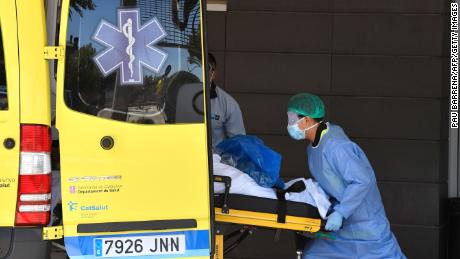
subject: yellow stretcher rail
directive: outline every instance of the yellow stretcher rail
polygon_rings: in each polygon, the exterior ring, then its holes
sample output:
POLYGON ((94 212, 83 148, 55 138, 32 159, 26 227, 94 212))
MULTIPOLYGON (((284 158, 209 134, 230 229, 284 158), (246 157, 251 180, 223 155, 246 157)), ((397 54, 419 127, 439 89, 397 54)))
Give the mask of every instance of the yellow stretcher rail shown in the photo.
POLYGON ((264 227, 276 229, 281 229, 298 231, 315 233, 321 229, 321 220, 319 219, 306 218, 293 216, 286 216, 286 223, 278 223, 276 214, 247 211, 230 209, 228 214, 222 213, 222 208, 215 208, 215 213, 216 221, 220 222, 237 224, 251 226, 264 227))
MULTIPOLYGON (((229 209, 227 214, 223 212, 222 208, 215 208, 215 221, 219 223, 231 223, 246 226, 259 227, 288 230, 303 232, 315 233, 320 231, 322 222, 321 219, 306 218, 286 215, 285 223, 277 222, 278 214, 247 211, 241 210, 229 209)), ((224 259, 224 236, 218 230, 216 234, 214 259, 224 259)))
MULTIPOLYGON (((226 176, 220 176, 214 175, 214 182, 224 183, 225 185, 224 201, 221 207, 215 207, 215 222, 220 223, 226 223, 237 224, 245 227, 246 228, 255 228, 259 227, 264 228, 269 228, 279 230, 289 230, 303 233, 304 235, 312 237, 319 237, 323 236, 329 238, 328 234, 321 233, 322 219, 294 216, 286 215, 283 222, 279 222, 279 215, 276 213, 258 212, 254 211, 233 209, 229 208, 228 203, 229 193, 231 185, 231 178, 226 176)), ((214 259, 224 259, 224 251, 228 251, 224 246, 224 236, 217 227, 216 232, 214 259)), ((230 246, 236 247, 239 244, 234 244, 230 246)), ((301 252, 297 251, 300 256, 301 252)))

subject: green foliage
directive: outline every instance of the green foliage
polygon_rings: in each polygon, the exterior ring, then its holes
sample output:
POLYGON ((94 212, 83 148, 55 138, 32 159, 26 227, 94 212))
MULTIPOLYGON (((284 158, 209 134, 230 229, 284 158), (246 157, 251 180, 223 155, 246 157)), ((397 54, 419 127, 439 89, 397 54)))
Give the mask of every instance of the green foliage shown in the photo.
POLYGON ((83 10, 94 10, 96 6, 96 4, 94 4, 93 0, 71 0, 70 3, 70 7, 71 7, 69 15, 71 19, 72 17, 72 10, 74 10, 81 16, 79 17, 83 17, 83 10))

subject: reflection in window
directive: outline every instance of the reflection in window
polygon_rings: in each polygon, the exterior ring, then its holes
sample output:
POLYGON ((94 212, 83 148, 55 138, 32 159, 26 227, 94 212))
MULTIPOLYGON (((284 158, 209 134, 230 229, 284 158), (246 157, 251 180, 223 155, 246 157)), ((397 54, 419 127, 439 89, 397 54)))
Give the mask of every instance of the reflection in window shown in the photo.
POLYGON ((7 110, 8 108, 7 88, 6 87, 6 73, 5 68, 4 51, 3 44, 1 26, 0 29, 0 110, 7 110))
POLYGON ((196 0, 145 0, 131 1, 109 0, 93 0, 89 5, 83 6, 75 5, 75 1, 71 1, 71 11, 69 17, 66 53, 65 92, 65 102, 70 108, 80 112, 114 120, 146 124, 183 123, 203 123, 203 94, 201 33, 200 26, 200 2, 196 0), (160 40, 151 44, 142 45, 160 35, 162 30, 166 33, 160 40), (168 58, 161 59, 161 52, 168 58), (159 27, 154 26, 157 20, 159 27))

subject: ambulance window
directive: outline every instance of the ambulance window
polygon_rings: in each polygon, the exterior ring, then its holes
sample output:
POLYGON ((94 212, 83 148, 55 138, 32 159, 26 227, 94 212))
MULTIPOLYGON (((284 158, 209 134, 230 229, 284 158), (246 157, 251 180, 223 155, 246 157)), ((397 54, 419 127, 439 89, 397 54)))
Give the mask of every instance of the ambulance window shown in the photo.
POLYGON ((177 0, 173 1, 155 0, 93 0, 81 5, 72 0, 68 23, 64 93, 65 102, 69 108, 84 113, 103 118, 133 123, 152 124, 198 123, 204 122, 201 31, 200 24, 200 0, 177 0))
POLYGON ((6 79, 5 62, 4 57, 3 42, 2 38, 1 23, 0 25, 0 110, 7 110, 8 108, 7 90, 6 87, 6 79))

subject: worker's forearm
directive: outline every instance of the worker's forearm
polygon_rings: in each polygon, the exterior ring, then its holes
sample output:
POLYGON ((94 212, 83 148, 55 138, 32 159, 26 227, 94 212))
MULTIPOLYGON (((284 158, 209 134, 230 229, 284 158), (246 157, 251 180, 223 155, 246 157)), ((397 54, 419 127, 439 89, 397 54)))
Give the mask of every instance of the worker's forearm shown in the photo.
POLYGON ((354 211, 360 206, 368 194, 371 187, 371 183, 354 183, 348 185, 345 190, 343 196, 342 200, 334 208, 334 210, 337 211, 344 216, 345 219, 349 218, 354 211))

